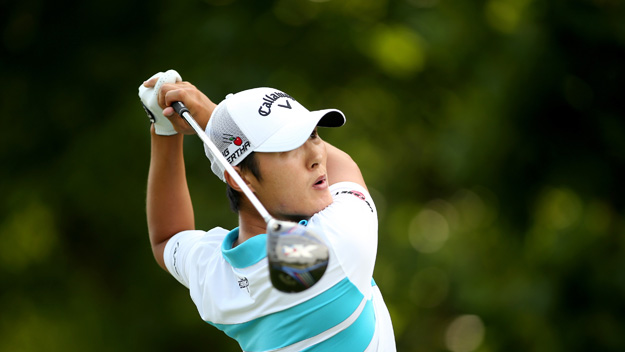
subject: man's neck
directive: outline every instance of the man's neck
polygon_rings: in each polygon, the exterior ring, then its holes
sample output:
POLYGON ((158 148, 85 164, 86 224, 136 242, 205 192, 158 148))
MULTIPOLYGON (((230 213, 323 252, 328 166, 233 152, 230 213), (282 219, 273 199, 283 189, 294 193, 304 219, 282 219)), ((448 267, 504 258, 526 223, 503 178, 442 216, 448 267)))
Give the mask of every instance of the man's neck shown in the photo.
POLYGON ((261 234, 266 233, 266 223, 256 210, 248 211, 242 209, 239 212, 239 235, 238 239, 234 242, 233 247, 235 247, 247 240, 257 235, 261 234))

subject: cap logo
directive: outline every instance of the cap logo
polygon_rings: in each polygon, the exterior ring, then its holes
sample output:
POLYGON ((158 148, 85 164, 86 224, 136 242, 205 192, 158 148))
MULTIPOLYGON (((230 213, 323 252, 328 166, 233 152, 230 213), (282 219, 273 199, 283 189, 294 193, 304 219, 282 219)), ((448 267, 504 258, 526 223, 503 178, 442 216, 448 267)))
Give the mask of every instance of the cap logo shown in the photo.
POLYGON ((226 148, 222 150, 222 154, 227 160, 231 164, 240 157, 250 148, 251 144, 248 140, 244 141, 241 137, 229 134, 222 134, 222 140, 227 144, 226 148))
POLYGON ((242 141, 241 137, 235 137, 234 135, 228 134, 224 134, 223 137, 222 137, 225 143, 232 143, 237 146, 241 146, 242 145, 242 141))
MULTIPOLYGON (((267 116, 271 113, 273 104, 280 98, 285 98, 293 100, 295 99, 285 93, 278 91, 274 92, 276 93, 271 94, 267 94, 262 98, 263 102, 258 110, 259 115, 263 116, 267 116)), ((288 99, 285 104, 279 104, 276 106, 290 109, 292 108, 288 99)))

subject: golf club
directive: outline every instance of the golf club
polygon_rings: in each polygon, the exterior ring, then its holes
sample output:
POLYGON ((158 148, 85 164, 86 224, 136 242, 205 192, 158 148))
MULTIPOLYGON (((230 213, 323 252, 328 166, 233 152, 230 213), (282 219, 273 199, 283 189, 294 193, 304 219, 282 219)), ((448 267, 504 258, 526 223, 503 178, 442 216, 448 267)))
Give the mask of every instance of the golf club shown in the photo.
POLYGON ((182 102, 174 102, 171 107, 191 126, 200 138, 207 146, 212 154, 231 176, 267 224, 267 255, 269 264, 270 278, 273 286, 278 290, 284 292, 300 292, 310 287, 320 280, 327 268, 329 257, 328 249, 318 236, 310 228, 294 222, 284 221, 273 218, 231 165, 227 161, 191 115, 189 111, 182 102))

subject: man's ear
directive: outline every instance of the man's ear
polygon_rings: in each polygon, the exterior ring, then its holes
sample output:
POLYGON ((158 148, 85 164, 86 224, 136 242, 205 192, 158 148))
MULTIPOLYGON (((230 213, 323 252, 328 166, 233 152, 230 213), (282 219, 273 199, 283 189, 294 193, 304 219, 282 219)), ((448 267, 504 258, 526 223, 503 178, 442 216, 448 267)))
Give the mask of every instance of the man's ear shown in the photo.
MULTIPOLYGON (((226 171, 224 174, 225 178, 226 181, 229 186, 235 190, 242 193, 241 187, 236 183, 231 175, 226 171)), ((243 180, 248 187, 253 191, 251 192, 255 192, 254 188, 247 178, 246 172, 245 174, 241 172, 239 167, 238 166, 234 166, 235 171, 236 171, 243 180)))

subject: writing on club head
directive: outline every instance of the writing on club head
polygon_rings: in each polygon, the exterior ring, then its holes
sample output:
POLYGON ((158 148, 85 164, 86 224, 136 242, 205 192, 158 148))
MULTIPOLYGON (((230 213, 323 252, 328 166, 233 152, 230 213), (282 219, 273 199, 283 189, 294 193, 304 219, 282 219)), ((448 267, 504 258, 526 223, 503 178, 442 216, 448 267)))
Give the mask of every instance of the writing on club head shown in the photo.
POLYGON ((327 268, 329 257, 328 249, 318 236, 308 227, 296 223, 271 219, 267 227, 267 252, 269 264, 270 278, 274 287, 283 292, 300 292, 312 286, 320 280, 327 268))

